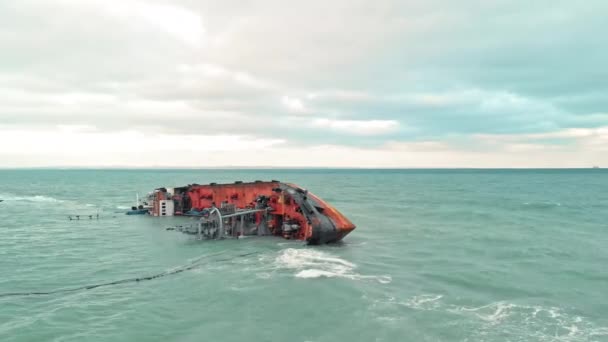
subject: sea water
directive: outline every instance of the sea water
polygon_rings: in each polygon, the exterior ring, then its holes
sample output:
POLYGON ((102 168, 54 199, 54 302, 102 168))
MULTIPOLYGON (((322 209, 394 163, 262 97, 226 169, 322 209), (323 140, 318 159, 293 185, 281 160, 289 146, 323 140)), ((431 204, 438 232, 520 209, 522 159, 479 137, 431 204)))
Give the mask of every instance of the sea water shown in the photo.
POLYGON ((461 341, 608 341, 608 173, 603 169, 575 170, 6 170, 0 171, 0 253, 0 295, 11 292, 50 291, 169 272, 197 260, 193 269, 156 279, 46 295, 0 297, 0 341, 461 341), (301 242, 272 237, 252 237, 238 240, 200 241, 165 228, 178 224, 190 224, 190 219, 124 215, 136 199, 157 187, 212 182, 254 181, 275 179, 300 184, 336 207, 358 226, 341 244, 308 247, 301 242), (69 215, 82 215, 80 220, 68 220, 69 215))

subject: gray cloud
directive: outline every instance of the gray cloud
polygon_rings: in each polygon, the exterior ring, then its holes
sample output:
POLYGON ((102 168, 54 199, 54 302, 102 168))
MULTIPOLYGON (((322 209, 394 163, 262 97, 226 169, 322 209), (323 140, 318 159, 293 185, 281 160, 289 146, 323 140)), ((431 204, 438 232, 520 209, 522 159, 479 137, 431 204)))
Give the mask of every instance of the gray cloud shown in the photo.
POLYGON ((58 0, 53 2, 16 1, 0 3, 0 59, 0 121, 6 125, 51 127, 65 123, 95 126, 99 130, 115 131, 127 128, 153 132, 188 134, 203 131, 284 138, 290 141, 314 141, 355 145, 378 145, 388 140, 415 140, 481 133, 522 133, 545 132, 573 127, 595 127, 608 124, 607 113, 608 70, 603 66, 608 56, 601 34, 608 29, 604 16, 608 7, 605 2, 592 0, 581 5, 570 1, 544 1, 522 4, 505 1, 467 1, 449 5, 442 1, 388 1, 373 5, 368 1, 319 1, 293 2, 288 5, 280 1, 225 1, 119 2, 58 0), (357 136, 335 127, 361 127, 357 120, 397 121, 400 128, 387 130, 383 136, 357 136))

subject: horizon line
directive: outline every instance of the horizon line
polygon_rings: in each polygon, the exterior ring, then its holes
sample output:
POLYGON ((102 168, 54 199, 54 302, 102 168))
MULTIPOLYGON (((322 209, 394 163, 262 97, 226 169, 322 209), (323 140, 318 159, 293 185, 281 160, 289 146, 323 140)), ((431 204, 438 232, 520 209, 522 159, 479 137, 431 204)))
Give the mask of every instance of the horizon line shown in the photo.
POLYGON ((502 169, 523 170, 548 170, 552 169, 559 170, 572 170, 603 169, 599 166, 577 167, 505 167, 501 166, 493 167, 395 167, 374 167, 352 166, 335 167, 333 166, 230 166, 226 165, 224 166, 123 166, 24 166, 4 167, 0 166, 0 170, 39 170, 43 169, 50 170, 295 170, 316 169, 339 170, 443 170, 498 170, 502 169))

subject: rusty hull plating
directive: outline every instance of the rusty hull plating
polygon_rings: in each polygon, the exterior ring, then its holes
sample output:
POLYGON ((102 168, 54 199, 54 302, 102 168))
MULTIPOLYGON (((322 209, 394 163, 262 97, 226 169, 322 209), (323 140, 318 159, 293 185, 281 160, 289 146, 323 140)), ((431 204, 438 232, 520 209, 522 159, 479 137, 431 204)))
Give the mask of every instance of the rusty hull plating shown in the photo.
POLYGON ((187 186, 172 188, 159 188, 149 195, 149 199, 152 203, 150 214, 154 216, 200 216, 198 227, 183 231, 211 238, 236 237, 251 235, 272 235, 305 241, 309 244, 320 244, 338 242, 354 229, 355 225, 335 208, 318 197, 297 185, 274 181, 237 182, 230 184, 217 184, 213 183, 205 185, 193 184, 187 186))

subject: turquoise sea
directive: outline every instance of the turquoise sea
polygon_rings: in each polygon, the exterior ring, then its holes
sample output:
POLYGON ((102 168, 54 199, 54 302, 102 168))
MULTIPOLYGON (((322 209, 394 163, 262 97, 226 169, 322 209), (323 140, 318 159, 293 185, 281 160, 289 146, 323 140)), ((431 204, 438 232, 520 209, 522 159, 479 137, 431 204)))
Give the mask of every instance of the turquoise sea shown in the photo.
POLYGON ((0 175, 0 254, 0 342, 27 341, 371 341, 608 341, 608 172, 602 169, 572 170, 307 170, 0 170, 0 175), (133 204, 136 193, 144 194, 156 187, 211 182, 251 181, 276 179, 299 184, 335 206, 358 226, 341 244, 311 247, 298 242, 269 237, 203 242, 164 228, 189 221, 183 218, 160 218, 124 215, 124 210, 133 204), (180 270, 183 266, 194 265, 191 269, 156 279, 47 295, 1 296, 8 292, 49 291, 180 270), (99 220, 68 221, 67 215, 100 213, 99 220))

